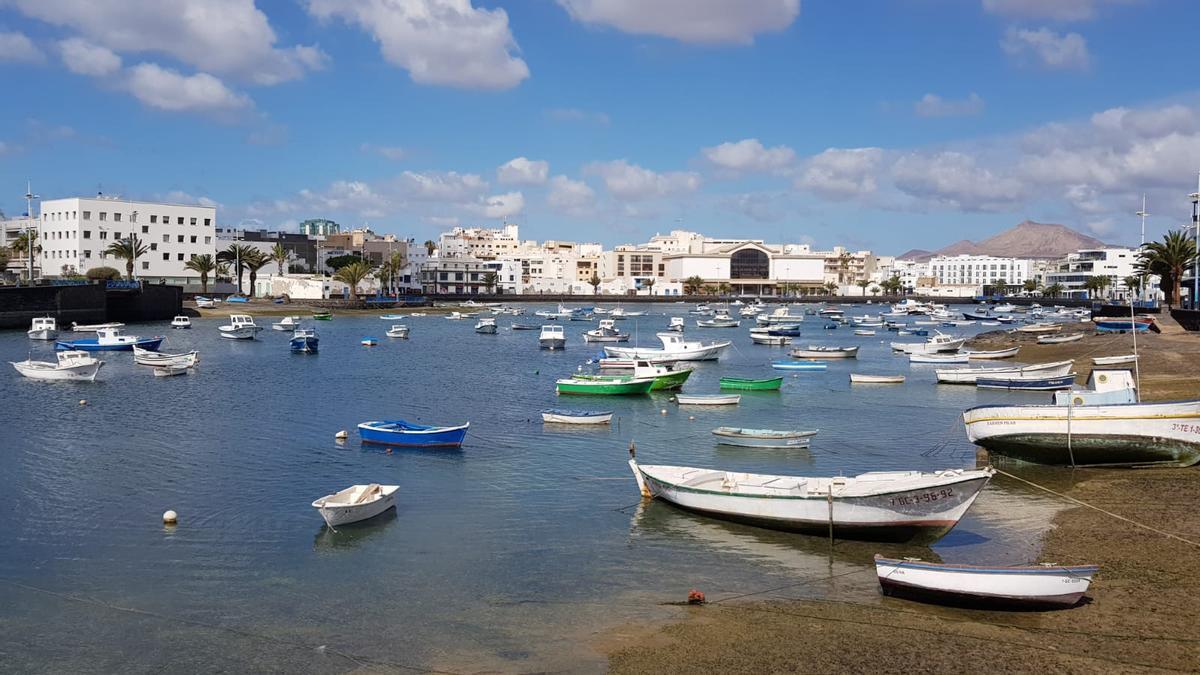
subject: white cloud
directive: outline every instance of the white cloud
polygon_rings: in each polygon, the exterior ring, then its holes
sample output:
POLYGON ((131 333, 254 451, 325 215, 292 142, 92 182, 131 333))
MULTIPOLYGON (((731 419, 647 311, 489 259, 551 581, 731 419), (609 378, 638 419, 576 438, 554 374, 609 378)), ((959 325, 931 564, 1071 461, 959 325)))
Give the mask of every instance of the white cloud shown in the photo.
POLYGON ((1025 195, 1025 188, 1019 180, 978 165, 974 156, 954 151, 941 151, 933 154, 913 153, 901 157, 892 167, 892 179, 898 189, 918 199, 935 201, 965 211, 990 211, 1014 207, 1025 195))
POLYGON ((445 172, 421 172, 405 171, 399 177, 398 184, 403 194, 412 199, 424 201, 463 202, 474 200, 488 189, 488 183, 477 174, 462 174, 453 171, 445 172))
POLYGON ((474 206, 472 210, 481 215, 491 219, 506 218, 516 215, 523 211, 525 202, 523 194, 518 191, 503 194, 487 196, 479 205, 474 206))
POLYGON ((778 171, 791 165, 795 159, 794 149, 782 145, 771 148, 765 148, 758 139, 751 138, 733 142, 726 142, 716 146, 703 148, 702 153, 708 162, 719 168, 733 173, 778 171))
POLYGON ((151 63, 142 63, 128 69, 124 85, 138 100, 149 106, 163 110, 226 113, 251 108, 253 103, 244 95, 234 92, 218 79, 206 73, 199 73, 187 76, 151 63))
POLYGON ((168 55, 198 70, 261 85, 270 85, 303 77, 306 71, 322 67, 328 58, 315 46, 276 47, 277 37, 265 14, 256 7, 253 0, 127 0, 102 2, 98 0, 5 0, 26 16, 75 31, 90 42, 120 53, 158 53, 168 55))
POLYGON ((549 163, 541 160, 530 160, 521 155, 509 161, 497 168, 497 179, 500 183, 511 184, 536 185, 546 183, 549 171, 549 163))
POLYGON ((1094 18, 1101 7, 1111 5, 1131 4, 1136 0, 982 0, 982 5, 985 11, 995 14, 1021 18, 1038 18, 1063 21, 1088 20, 1094 18))
POLYGON ((760 223, 778 222, 784 218, 784 211, 779 203, 785 195, 771 193, 756 192, 752 193, 744 193, 732 195, 721 200, 718 205, 724 210, 746 216, 760 223))
POLYGON ((394 161, 399 161, 407 158, 409 153, 405 148, 398 146, 389 146, 377 145, 369 143, 364 143, 360 145, 360 151, 368 153, 377 154, 387 159, 394 161))
POLYGON ((44 54, 27 36, 19 32, 0 32, 0 63, 8 62, 19 63, 40 63, 44 61, 44 54))
POLYGON ((809 159, 804 170, 795 182, 796 187, 812 192, 829 199, 844 200, 873 193, 878 188, 876 175, 883 157, 883 152, 880 148, 866 147, 862 148, 830 148, 809 159))
POLYGON ((223 208, 220 203, 206 196, 196 196, 182 190, 172 190, 164 194, 156 196, 157 198, 167 203, 176 204, 184 204, 195 205, 218 208, 223 208))
POLYGON ((385 195, 378 193, 368 182, 340 180, 334 182, 324 192, 316 192, 306 189, 298 193, 300 205, 284 202, 285 207, 290 211, 314 207, 325 212, 351 212, 363 217, 374 218, 383 217, 391 213, 394 207, 393 201, 385 195))
POLYGON ((557 175, 550 179, 546 203, 555 210, 570 215, 588 215, 593 211, 595 204, 595 193, 593 189, 582 181, 573 180, 565 176, 557 175))
POLYGON ((984 111, 984 100, 977 94, 972 92, 964 100, 946 99, 932 93, 927 93, 918 101, 914 105, 914 112, 920 117, 951 117, 977 115, 984 111))
POLYGON ((701 181, 698 174, 691 172, 676 172, 658 173, 623 160, 616 160, 607 162, 595 162, 585 167, 585 171, 591 174, 600 176, 609 192, 620 199, 639 200, 666 196, 671 194, 693 192, 699 188, 701 181))
POLYGON ((609 26, 627 33, 662 36, 689 43, 722 44, 752 44, 756 34, 782 31, 792 24, 800 12, 800 0, 740 0, 736 2, 716 0, 556 0, 574 20, 584 23, 609 26))
POLYGON ((611 121, 608 115, 602 112, 595 112, 587 111, 576 108, 553 108, 545 111, 544 114, 546 118, 552 121, 563 122, 576 122, 596 125, 605 127, 609 126, 611 121))
POLYGON ((81 38, 69 38, 58 43, 60 54, 64 64, 70 71, 77 74, 98 77, 110 76, 120 70, 122 63, 121 57, 108 48, 93 44, 81 38))
POLYGON ((372 35, 379 44, 384 57, 389 63, 405 69, 416 83, 476 89, 504 90, 514 87, 529 76, 528 66, 516 53, 518 48, 509 27, 507 13, 502 9, 486 9, 473 7, 470 0, 308 0, 308 12, 321 20, 338 18, 355 25, 372 35))
POLYGON ((1032 63, 1048 69, 1059 70, 1086 70, 1090 64, 1090 56, 1085 39, 1078 33, 1059 34, 1045 27, 1034 30, 1010 27, 1006 32, 1000 44, 1004 52, 1019 63, 1032 63))

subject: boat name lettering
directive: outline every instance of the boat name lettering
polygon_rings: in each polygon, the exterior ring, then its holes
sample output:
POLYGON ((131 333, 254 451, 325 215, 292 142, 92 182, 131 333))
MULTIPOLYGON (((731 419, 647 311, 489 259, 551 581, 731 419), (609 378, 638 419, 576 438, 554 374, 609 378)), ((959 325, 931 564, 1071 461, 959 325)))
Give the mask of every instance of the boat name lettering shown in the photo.
POLYGON ((1194 424, 1173 423, 1171 427, 1172 431, 1181 431, 1194 434, 1200 434, 1200 425, 1194 424))
POLYGON ((905 495, 895 496, 891 498, 891 505, 911 505, 931 502, 952 497, 954 494, 952 488, 944 488, 939 490, 911 495, 905 495))

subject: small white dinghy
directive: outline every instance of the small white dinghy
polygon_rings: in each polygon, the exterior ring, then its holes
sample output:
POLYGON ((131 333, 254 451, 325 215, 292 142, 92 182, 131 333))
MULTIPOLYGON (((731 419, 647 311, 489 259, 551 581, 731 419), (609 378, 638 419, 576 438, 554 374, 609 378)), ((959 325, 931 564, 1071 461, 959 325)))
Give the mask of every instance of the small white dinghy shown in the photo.
POLYGON ((671 399, 676 403, 680 405, 737 405, 740 401, 741 395, 727 395, 723 394, 713 395, 677 394, 671 399))
POLYGON ((385 333, 388 338, 398 338, 407 339, 409 336, 409 329, 407 325, 403 324, 393 324, 385 333))
POLYGON ((547 409, 542 411, 542 418, 544 423, 568 424, 577 425, 592 425, 609 424, 613 415, 613 411, 594 411, 563 409, 547 409))
POLYGON ((178 315, 172 318, 170 325, 172 329, 190 329, 192 325, 189 317, 185 315, 178 315))
POLYGON ((909 354, 909 362, 915 364, 965 364, 969 362, 969 354, 909 354))
POLYGON ((302 321, 302 317, 298 315, 292 315, 285 317, 279 321, 271 324, 272 330, 279 331, 292 332, 297 328, 301 326, 302 321))
POLYGON ((849 375, 851 383, 872 384, 900 384, 904 383, 906 379, 904 375, 874 375, 855 373, 849 375))
POLYGON ((1080 340, 1085 336, 1081 333, 1077 333, 1070 335, 1039 335, 1037 338, 1037 344, 1059 344, 1072 342, 1080 340))
POLYGON ((31 328, 27 331, 27 335, 30 339, 43 340, 53 340, 57 339, 59 331, 58 331, 55 317, 46 316, 48 317, 36 317, 32 319, 31 328))
POLYGON ((368 485, 355 485, 333 494, 325 496, 312 502, 312 506, 317 509, 327 524, 331 528, 372 518, 395 506, 395 495, 399 485, 366 484, 368 485))
POLYGON ((970 360, 995 360, 1004 359, 1016 356, 1019 350, 1019 346, 997 350, 984 350, 980 351, 972 350, 965 352, 970 360))
POLYGON ((170 365, 156 366, 153 370, 154 377, 166 377, 184 375, 190 374, 191 366, 180 364, 172 364, 170 365))
POLYGON ((30 379, 53 381, 94 381, 99 370, 105 362, 95 358, 85 351, 61 351, 56 353, 57 362, 34 361, 30 359, 22 362, 10 362, 13 367, 23 376, 30 379))
POLYGON ((719 444, 744 447, 765 448, 805 448, 809 446, 811 437, 816 435, 819 431, 753 429, 730 427, 719 427, 711 431, 719 444))
POLYGON ((1131 363, 1135 363, 1138 359, 1138 355, 1120 355, 1122 356, 1100 357, 1096 357, 1092 359, 1093 364, 1098 366, 1109 365, 1118 365, 1131 363))
POLYGON ((80 324, 72 322, 72 332, 99 332, 103 330, 123 328, 126 324, 118 322, 114 322, 95 324, 80 324))
POLYGON ((791 356, 795 358, 806 359, 831 359, 856 358, 859 347, 856 346, 850 347, 820 346, 811 345, 802 349, 798 348, 791 351, 791 356))
POLYGON ((1095 565, 1061 566, 1048 564, 1015 566, 984 566, 929 563, 914 559, 894 560, 875 554, 874 561, 883 594, 931 603, 997 609, 1045 609, 1066 608, 1076 605, 1088 589, 1092 578, 1100 569, 1095 565))

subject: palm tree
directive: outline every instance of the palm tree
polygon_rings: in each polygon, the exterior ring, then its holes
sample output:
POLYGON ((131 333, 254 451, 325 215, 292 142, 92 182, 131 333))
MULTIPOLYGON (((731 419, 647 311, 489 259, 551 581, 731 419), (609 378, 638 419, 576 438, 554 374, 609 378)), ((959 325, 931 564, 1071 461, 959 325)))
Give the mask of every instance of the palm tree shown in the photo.
POLYGON ((5 247, 0 247, 0 272, 7 268, 8 263, 10 259, 10 250, 5 247))
POLYGON ((359 261, 344 266, 338 269, 333 278, 348 285, 352 301, 357 301, 357 289, 358 285, 371 274, 371 267, 369 263, 365 261, 359 261))
POLYGON ((40 254, 42 248, 38 241, 38 232, 35 230, 28 230, 19 234, 13 241, 10 246, 13 253, 18 253, 24 258, 27 254, 27 241, 33 240, 34 255, 40 254))
POLYGON ((241 258, 241 262, 249 272, 249 296, 254 298, 255 292, 255 285, 258 271, 272 261, 272 257, 255 248, 251 248, 247 254, 241 258))
POLYGON ((862 294, 865 298, 868 286, 872 283, 868 280, 863 279, 856 282, 856 285, 862 289, 862 294))
POLYGON ((128 237, 121 239, 110 244, 105 251, 106 254, 125 261, 126 277, 132 281, 136 259, 147 253, 150 249, 140 241, 136 234, 132 234, 128 237))
POLYGON ((718 286, 710 284, 705 284, 702 289, 702 292, 706 295, 715 295, 718 291, 718 286))
POLYGON ((400 276, 402 271, 406 264, 405 255, 399 251, 393 251, 390 256, 387 262, 390 268, 389 283, 389 290, 392 294, 396 294, 396 279, 400 276))
POLYGON ((879 285, 875 285, 870 288, 870 292, 871 292, 873 296, 878 296, 878 295, 881 291, 882 290, 879 285))
POLYGON ((432 257, 437 245, 433 240, 426 240, 424 243, 424 247, 426 248, 428 256, 432 257))
POLYGON ((1044 294, 1052 298, 1057 298, 1064 291, 1064 286, 1058 283, 1055 283, 1043 289, 1044 294))
POLYGON ((499 278, 497 272, 488 272, 484 274, 483 283, 489 294, 492 294, 494 289, 498 282, 499 278))
POLYGON ((837 258, 838 270, 838 281, 839 285, 845 282, 845 275, 848 274, 851 257, 848 252, 843 251, 837 258))
POLYGON ((729 283, 724 282, 720 282, 717 286, 717 292, 726 297, 731 291, 731 287, 729 283))
POLYGON ((217 260, 220 262, 230 262, 234 263, 236 267, 233 271, 237 279, 237 290, 238 294, 242 294, 242 279, 246 258, 250 251, 256 251, 255 247, 233 243, 228 246, 225 250, 217 253, 217 260))
POLYGON ((684 293, 692 295, 699 294, 705 285, 703 278, 697 275, 694 275, 684 280, 684 293))
POLYGON ((1123 277, 1122 282, 1124 286, 1131 295, 1135 297, 1140 296, 1144 277, 1137 275, 1123 277))
POLYGON ((644 280, 642 284, 645 289, 646 287, 648 294, 653 295, 653 288, 656 282, 655 278, 649 278, 644 280))
POLYGON ((837 283, 831 281, 827 282, 823 285, 823 288, 826 292, 827 295, 833 295, 837 290, 839 286, 837 283))
POLYGON ((601 278, 597 274, 593 273, 588 283, 593 287, 593 293, 594 295, 598 294, 598 289, 602 282, 601 278))
POLYGON ((1034 279, 1028 279, 1023 282, 1023 290, 1028 293, 1033 293, 1039 290, 1039 286, 1038 282, 1034 279))
POLYGON ((286 271, 285 267, 289 261, 292 255, 291 251, 285 248, 281 242, 277 242, 272 249, 269 258, 277 264, 279 276, 284 276, 286 271))
POLYGON ((1197 255, 1196 243, 1185 231, 1173 230, 1166 234, 1161 242, 1147 242, 1142 248, 1135 269, 1140 275, 1155 274, 1161 278, 1160 285, 1167 294, 1167 303, 1182 304, 1182 290, 1181 283, 1187 269, 1195 262, 1197 255))
POLYGON ((202 293, 207 294, 208 275, 217 270, 218 265, 211 254, 204 254, 202 255, 192 255, 190 259, 184 265, 185 269, 189 269, 198 273, 200 277, 202 288, 202 293))

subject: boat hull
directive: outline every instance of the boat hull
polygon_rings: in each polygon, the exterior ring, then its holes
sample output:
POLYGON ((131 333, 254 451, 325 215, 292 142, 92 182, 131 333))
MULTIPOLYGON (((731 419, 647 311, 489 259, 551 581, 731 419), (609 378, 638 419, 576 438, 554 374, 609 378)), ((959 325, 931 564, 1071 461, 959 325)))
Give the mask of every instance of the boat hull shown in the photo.
POLYGON ((94 363, 63 368, 53 367, 58 364, 43 362, 45 366, 40 367, 33 365, 40 362, 11 362, 14 368, 23 376, 29 379, 44 381, 95 381, 98 373, 104 362, 97 359, 94 363))
POLYGON ((1076 606, 1088 589, 1092 577, 1098 570, 1097 566, 988 568, 984 567, 944 565, 887 559, 876 556, 876 571, 884 595, 937 604, 987 609, 1030 610, 1058 609, 1076 606))
POLYGON ((554 411, 548 410, 542 412, 542 416, 543 422, 548 423, 579 425, 601 425, 610 423, 613 413, 609 412, 594 414, 573 413, 570 411, 554 411))
POLYGON ((460 447, 463 443, 470 424, 453 427, 442 427, 420 431, 393 431, 371 427, 371 423, 364 423, 357 426, 362 442, 397 447, 460 447))
POLYGON ((654 385, 654 380, 647 379, 643 381, 619 382, 597 380, 593 381, 563 382, 556 383, 556 392, 561 395, 639 395, 648 393, 654 385))
POLYGON ((319 349, 319 339, 303 337, 301 338, 292 338, 290 341, 290 348, 292 352, 303 353, 318 353, 319 349))
POLYGON ((68 341, 57 341, 54 348, 58 351, 68 351, 72 350, 87 351, 132 351, 135 345, 142 349, 154 351, 158 349, 165 338, 161 337, 154 337, 116 344, 100 344, 97 339, 88 339, 68 341))
POLYGON ((539 344, 541 349, 552 350, 565 350, 566 342, 565 338, 539 338, 539 344))
POLYGON ((733 390, 757 391, 780 390, 783 381, 783 377, 779 377, 767 379, 747 379, 722 377, 719 381, 719 388, 733 390))
POLYGON ((336 527, 367 520, 378 516, 395 507, 395 490, 370 503, 361 505, 324 505, 318 506, 316 501, 313 505, 318 511, 329 527, 336 527))
POLYGON ((771 436, 759 436, 721 432, 714 430, 713 434, 717 443, 722 445, 742 447, 778 449, 797 448, 806 448, 810 446, 811 438, 814 434, 805 432, 795 434, 771 436))
POLYGON ((244 326, 246 327, 230 328, 223 327, 219 328, 219 334, 221 338, 230 339, 238 339, 251 340, 255 339, 258 333, 263 328, 254 326, 244 326))
POLYGON ((983 389, 999 389, 1019 391, 1050 391, 1062 389, 1068 389, 1076 382, 1073 373, 1065 376, 1031 379, 1018 376, 1010 377, 1000 377, 990 376, 978 377, 975 382, 977 387, 983 389))

